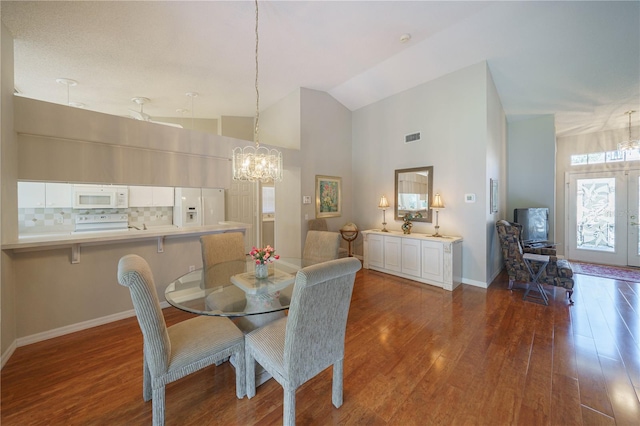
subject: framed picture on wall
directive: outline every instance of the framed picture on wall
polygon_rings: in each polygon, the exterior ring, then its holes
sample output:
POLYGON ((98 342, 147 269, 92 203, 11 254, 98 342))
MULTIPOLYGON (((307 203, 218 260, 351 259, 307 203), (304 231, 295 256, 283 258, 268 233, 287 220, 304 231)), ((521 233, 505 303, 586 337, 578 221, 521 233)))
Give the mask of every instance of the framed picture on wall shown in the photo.
POLYGON ((316 175, 316 218, 338 217, 341 216, 341 178, 339 177, 316 175))
POLYGON ((495 179, 490 179, 490 213, 498 213, 498 181, 495 179))

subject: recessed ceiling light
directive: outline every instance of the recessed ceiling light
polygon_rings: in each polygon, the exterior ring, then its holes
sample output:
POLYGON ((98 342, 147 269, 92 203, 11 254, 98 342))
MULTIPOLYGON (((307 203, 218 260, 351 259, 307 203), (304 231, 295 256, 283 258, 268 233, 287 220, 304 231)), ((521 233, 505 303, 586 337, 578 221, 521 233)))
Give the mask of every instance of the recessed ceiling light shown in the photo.
POLYGON ((411 34, 407 33, 404 34, 400 36, 400 41, 401 43, 405 43, 409 41, 411 38, 411 34))
POLYGON ((80 102, 69 102, 68 105, 73 107, 80 108, 85 108, 85 104, 80 102))

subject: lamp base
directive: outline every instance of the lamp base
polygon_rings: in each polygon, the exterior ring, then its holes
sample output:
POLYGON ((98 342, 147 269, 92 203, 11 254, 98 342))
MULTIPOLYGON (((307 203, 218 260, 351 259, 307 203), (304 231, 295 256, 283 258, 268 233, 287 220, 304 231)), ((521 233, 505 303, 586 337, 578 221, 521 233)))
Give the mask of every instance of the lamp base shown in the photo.
POLYGON ((444 235, 439 234, 439 226, 436 225, 435 228, 436 232, 433 234, 431 235, 434 237, 441 237, 444 235))
POLYGON ((386 222, 383 222, 385 223, 381 223, 383 224, 383 229, 382 227, 381 232, 389 232, 386 228, 386 222))

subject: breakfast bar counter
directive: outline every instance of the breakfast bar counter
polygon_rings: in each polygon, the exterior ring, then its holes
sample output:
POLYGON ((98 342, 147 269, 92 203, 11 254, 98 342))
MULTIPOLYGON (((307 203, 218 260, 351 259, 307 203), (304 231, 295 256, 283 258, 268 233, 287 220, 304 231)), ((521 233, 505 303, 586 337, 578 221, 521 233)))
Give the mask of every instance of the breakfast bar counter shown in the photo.
POLYGON ((112 244, 126 242, 132 242, 156 239, 159 253, 163 252, 164 238, 197 237, 208 234, 230 232, 245 232, 250 225, 236 222, 222 222, 218 225, 191 227, 161 226, 153 227, 143 230, 132 229, 116 231, 76 232, 24 235, 19 237, 17 241, 2 244, 2 250, 10 250, 17 252, 70 248, 72 252, 71 263, 79 263, 81 246, 112 244))

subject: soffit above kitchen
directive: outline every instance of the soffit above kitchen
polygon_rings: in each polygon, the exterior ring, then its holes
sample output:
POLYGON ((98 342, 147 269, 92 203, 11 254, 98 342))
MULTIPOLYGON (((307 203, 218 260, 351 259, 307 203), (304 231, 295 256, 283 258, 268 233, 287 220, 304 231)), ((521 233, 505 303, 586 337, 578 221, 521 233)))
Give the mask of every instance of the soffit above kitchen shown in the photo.
MULTIPOLYGON (((487 62, 509 121, 542 114, 555 114, 558 135, 585 133, 626 126, 625 110, 640 109, 640 29, 638 25, 640 3, 636 1, 609 2, 357 1, 260 1, 260 92, 262 109, 268 107, 300 87, 326 91, 352 111, 404 90, 481 61, 487 62), (409 42, 400 42, 402 34, 412 34, 409 42)), ((22 96, 57 103, 78 102, 95 111, 124 116, 133 108, 132 97, 148 97, 143 111, 153 117, 176 117, 178 110, 190 110, 185 114, 199 118, 217 118, 223 116, 253 116, 255 103, 254 72, 254 3, 250 1, 139 2, 121 1, 19 2, 1 1, 1 18, 15 39, 15 85, 22 96), (55 82, 57 78, 72 78, 79 83, 68 90, 55 82), (184 95, 194 91, 200 94, 195 100, 184 95)))

